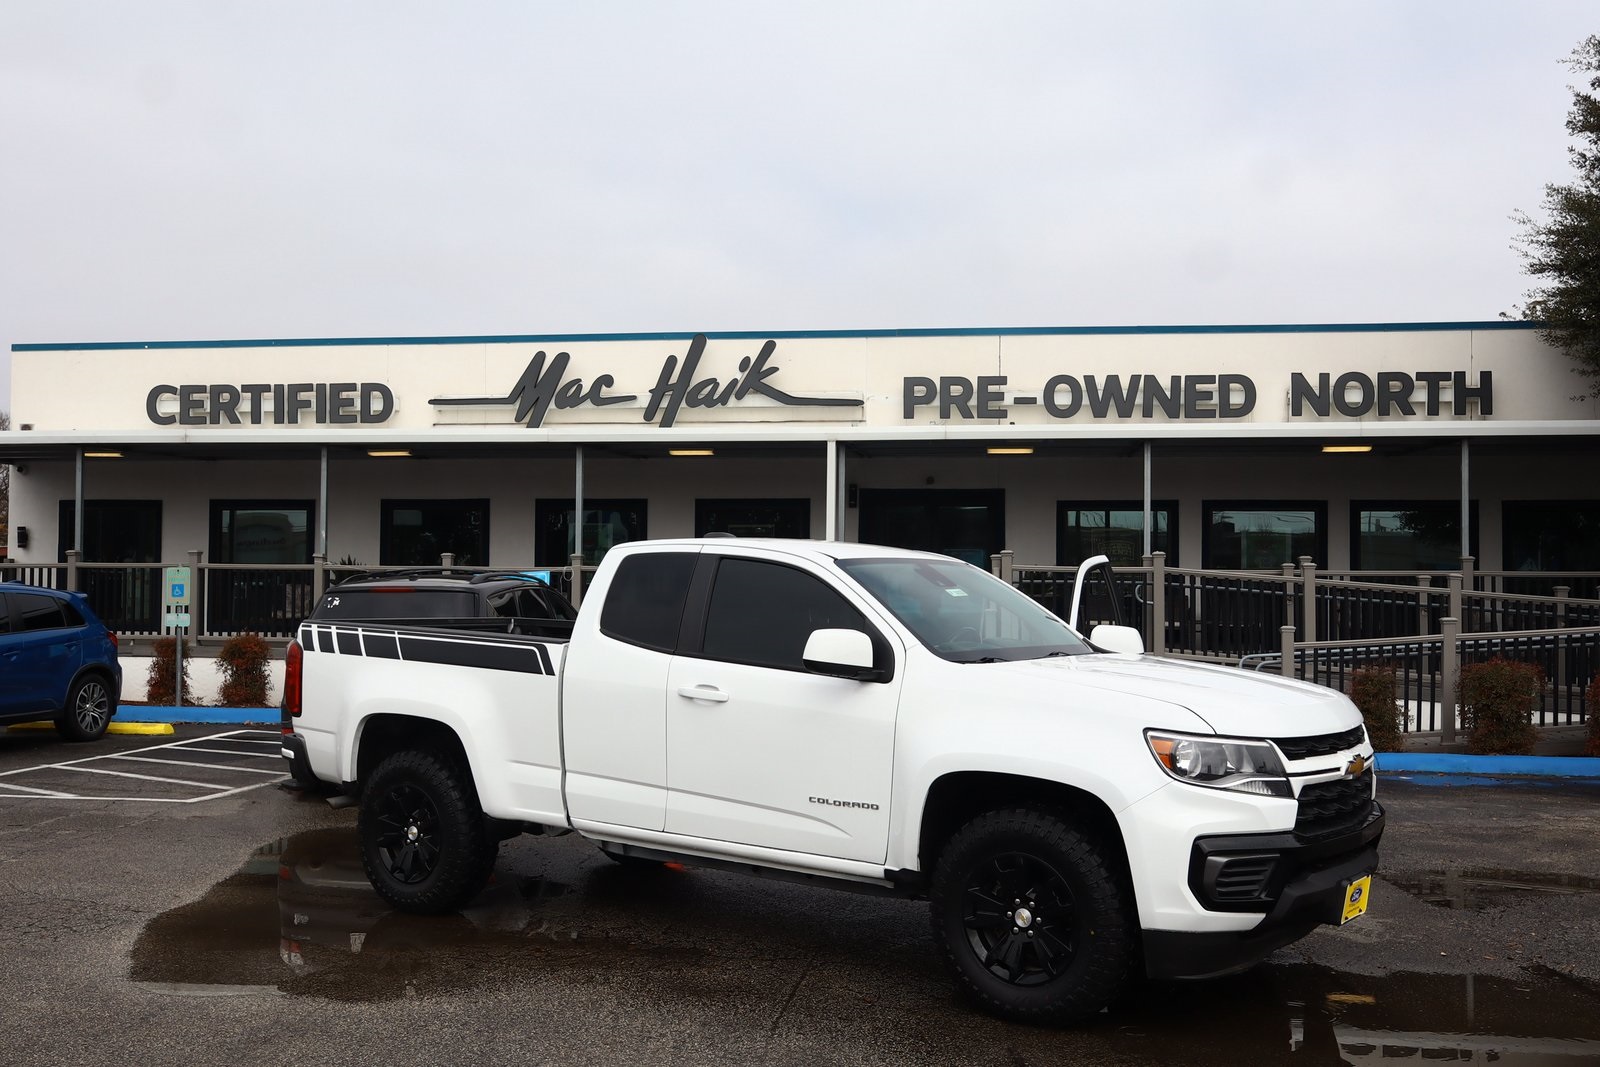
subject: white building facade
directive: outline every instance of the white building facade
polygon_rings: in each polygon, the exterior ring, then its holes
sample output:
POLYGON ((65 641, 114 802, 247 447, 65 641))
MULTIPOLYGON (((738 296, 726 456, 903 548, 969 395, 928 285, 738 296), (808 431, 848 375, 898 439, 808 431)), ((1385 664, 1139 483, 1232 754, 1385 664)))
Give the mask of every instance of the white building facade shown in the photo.
POLYGON ((982 565, 1003 549, 1027 564, 1073 563, 1092 550, 1131 564, 1153 548, 1181 567, 1272 568, 1308 555, 1324 568, 1410 572, 1458 568, 1464 554, 1485 571, 1600 572, 1600 402, 1584 398, 1570 361, 1522 323, 955 330, 13 345, 13 431, 0 435, 0 461, 13 464, 9 558, 21 564, 59 563, 74 548, 84 562, 186 562, 196 550, 207 563, 421 565, 450 552, 458 563, 522 569, 562 565, 578 550, 591 563, 619 540, 726 532, 873 541, 946 552, 982 565))

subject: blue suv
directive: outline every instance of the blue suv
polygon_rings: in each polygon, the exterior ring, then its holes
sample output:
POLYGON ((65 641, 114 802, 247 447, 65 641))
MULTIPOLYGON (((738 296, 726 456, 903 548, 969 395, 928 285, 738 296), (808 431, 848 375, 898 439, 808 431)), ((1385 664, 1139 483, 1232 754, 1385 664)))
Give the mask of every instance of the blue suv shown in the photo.
POLYGON ((83 593, 63 592, 12 582, 0 582, 0 724, 52 719, 62 736, 73 741, 91 741, 103 736, 119 703, 122 674, 117 655, 117 639, 91 610, 83 593))

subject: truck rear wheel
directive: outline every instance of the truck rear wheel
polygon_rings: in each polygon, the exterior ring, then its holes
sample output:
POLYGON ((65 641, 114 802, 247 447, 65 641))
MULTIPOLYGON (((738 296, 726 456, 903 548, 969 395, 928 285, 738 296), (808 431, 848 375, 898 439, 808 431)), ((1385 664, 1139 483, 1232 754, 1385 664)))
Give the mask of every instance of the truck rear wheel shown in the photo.
POLYGON ((991 1012, 1017 1021, 1060 1024, 1083 1021, 1115 1002, 1130 983, 1136 957, 1134 908, 1104 845, 1054 813, 1015 809, 985 813, 966 824, 946 845, 934 875, 931 891, 933 929, 963 991, 991 1012))
POLYGON ((372 774, 364 790, 358 825, 364 868, 376 892, 398 910, 422 914, 440 914, 456 911, 472 899, 486 884, 499 847, 489 832, 468 772, 433 753, 403 750, 386 758, 372 774))

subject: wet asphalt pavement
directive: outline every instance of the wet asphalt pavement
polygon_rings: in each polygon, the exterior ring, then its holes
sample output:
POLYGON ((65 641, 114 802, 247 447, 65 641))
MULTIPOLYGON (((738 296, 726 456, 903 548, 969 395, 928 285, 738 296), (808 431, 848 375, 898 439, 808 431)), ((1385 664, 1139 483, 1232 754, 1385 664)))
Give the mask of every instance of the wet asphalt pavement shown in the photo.
MULTIPOLYGON (((354 811, 268 787, 193 803, 0 798, 0 1005, 0 1055, 9 1064, 469 1063, 1118 1064, 1362 1063, 1401 1058, 1508 1064, 1600 1063, 1600 785, 1422 785, 1386 777, 1379 791, 1391 814, 1370 913, 1346 928, 1320 931, 1246 975, 1214 982, 1147 987, 1093 1026, 1050 1031, 1003 1023, 973 1011, 955 995, 929 937, 925 905, 704 871, 622 868, 579 839, 518 838, 503 845, 493 885, 462 915, 427 920, 390 912, 365 884, 354 843, 354 811)), ((89 747, 0 733, 0 771, 151 745, 153 738, 113 738, 89 747)), ((191 738, 218 731, 184 727, 191 738)))

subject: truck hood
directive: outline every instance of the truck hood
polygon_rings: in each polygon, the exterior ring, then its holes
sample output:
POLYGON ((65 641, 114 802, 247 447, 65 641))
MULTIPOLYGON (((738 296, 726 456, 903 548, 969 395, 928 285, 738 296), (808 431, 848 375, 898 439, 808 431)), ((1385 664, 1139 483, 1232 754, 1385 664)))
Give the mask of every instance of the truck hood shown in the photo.
POLYGON ((1045 681, 1058 692, 1084 688, 1154 700, 1188 710, 1219 735, 1251 737, 1295 737, 1340 732, 1361 724, 1361 714, 1343 694, 1322 686, 1234 668, 1147 656, 1096 654, 977 666, 1014 678, 1022 687, 1030 689, 1045 681))

